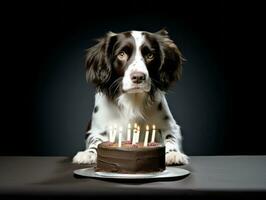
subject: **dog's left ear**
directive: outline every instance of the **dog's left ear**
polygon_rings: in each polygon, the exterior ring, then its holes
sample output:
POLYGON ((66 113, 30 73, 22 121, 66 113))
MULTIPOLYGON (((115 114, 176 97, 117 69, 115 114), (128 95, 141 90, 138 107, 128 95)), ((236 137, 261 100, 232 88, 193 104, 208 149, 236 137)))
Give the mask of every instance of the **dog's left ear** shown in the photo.
POLYGON ((178 80, 181 78, 182 72, 182 65, 185 60, 182 55, 180 51, 176 45, 169 37, 168 32, 164 29, 163 29, 155 33, 159 36, 159 39, 162 52, 162 64, 159 71, 160 75, 160 81, 164 89, 168 89, 168 88, 173 82, 178 80))

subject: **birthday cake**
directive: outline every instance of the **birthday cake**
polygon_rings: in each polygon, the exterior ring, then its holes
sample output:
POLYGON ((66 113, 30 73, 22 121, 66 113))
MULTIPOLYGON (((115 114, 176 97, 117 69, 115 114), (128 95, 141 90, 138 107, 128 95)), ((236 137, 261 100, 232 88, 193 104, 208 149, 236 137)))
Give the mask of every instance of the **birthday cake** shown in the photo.
POLYGON ((136 173, 142 173, 157 172, 165 170, 165 147, 157 143, 153 143, 152 145, 147 146, 143 146, 143 143, 140 143, 132 145, 131 143, 123 143, 119 148, 117 143, 104 142, 99 144, 97 150, 97 162, 96 171, 108 172, 125 173, 135 174, 136 173))

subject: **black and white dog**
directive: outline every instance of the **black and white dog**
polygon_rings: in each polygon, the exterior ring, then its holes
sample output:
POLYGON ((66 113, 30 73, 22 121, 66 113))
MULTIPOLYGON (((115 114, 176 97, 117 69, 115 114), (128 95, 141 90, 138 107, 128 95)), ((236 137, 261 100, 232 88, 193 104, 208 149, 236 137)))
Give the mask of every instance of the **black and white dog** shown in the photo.
POLYGON ((145 131, 145 124, 156 124, 156 128, 160 134, 157 134, 156 139, 164 143, 166 148, 166 164, 188 164, 188 157, 182 152, 180 127, 176 123, 170 111, 165 97, 165 93, 171 84, 180 78, 183 58, 178 48, 169 37, 167 31, 163 29, 155 33, 136 31, 117 33, 108 32, 106 36, 98 40, 96 45, 88 49, 86 57, 86 79, 96 84, 97 92, 95 96, 95 105, 91 122, 86 134, 86 150, 78 152, 73 159, 73 163, 96 163, 97 154, 96 150, 98 145, 102 142, 108 140, 108 133, 110 125, 116 124, 123 127, 123 137, 125 140, 126 136, 128 123, 134 124, 135 122, 141 125, 141 129, 145 131))

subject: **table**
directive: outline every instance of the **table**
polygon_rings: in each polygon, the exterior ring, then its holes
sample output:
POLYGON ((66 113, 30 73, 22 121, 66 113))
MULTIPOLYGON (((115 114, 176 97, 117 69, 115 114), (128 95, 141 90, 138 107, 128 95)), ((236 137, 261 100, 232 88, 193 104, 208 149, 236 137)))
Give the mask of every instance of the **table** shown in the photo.
POLYGON ((24 196, 31 197, 51 197, 60 198, 71 197, 75 198, 78 197, 107 196, 111 195, 115 196, 136 195, 140 197, 147 197, 147 195, 155 196, 177 196, 192 199, 198 199, 198 197, 233 197, 233 198, 241 196, 247 197, 256 195, 256 199, 259 197, 266 198, 266 156, 191 156, 189 165, 179 167, 187 169, 191 171, 190 175, 184 178, 178 180, 160 181, 135 181, 131 182, 121 181, 112 181, 77 177, 73 175, 73 170, 88 167, 88 165, 80 165, 71 163, 71 158, 67 157, 42 157, 0 156, 0 199, 12 197, 24 196))

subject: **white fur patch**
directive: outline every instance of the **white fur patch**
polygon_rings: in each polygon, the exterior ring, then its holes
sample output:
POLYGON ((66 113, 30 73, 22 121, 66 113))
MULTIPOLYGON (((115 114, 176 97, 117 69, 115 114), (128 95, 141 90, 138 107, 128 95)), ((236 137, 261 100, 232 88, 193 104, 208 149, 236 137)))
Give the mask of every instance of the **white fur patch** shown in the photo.
POLYGON ((120 95, 118 99, 118 105, 120 106, 121 110, 121 114, 124 115, 125 119, 127 119, 130 121, 136 120, 139 119, 145 119, 144 112, 145 106, 144 102, 146 97, 146 94, 144 93, 125 93, 121 95, 120 95))
POLYGON ((123 90, 126 91, 131 89, 135 87, 135 84, 133 84, 130 77, 131 73, 135 72, 139 72, 144 73, 146 77, 146 81, 141 85, 141 90, 132 90, 129 92, 135 93, 143 91, 148 92, 150 91, 151 85, 151 81, 149 77, 148 69, 147 68, 143 57, 141 51, 141 47, 145 40, 145 37, 142 32, 138 31, 132 31, 131 34, 134 39, 135 43, 135 56, 132 63, 128 66, 128 68, 125 72, 124 77, 122 82, 123 84, 123 90))
POLYGON ((139 51, 140 50, 140 46, 144 43, 145 38, 143 34, 143 32, 139 31, 132 31, 131 34, 134 38, 136 45, 136 47, 139 51))
POLYGON ((93 152, 85 151, 81 151, 79 152, 75 155, 73 159, 73 163, 82 164, 91 164, 96 163, 97 154, 93 152))
POLYGON ((189 163, 188 158, 189 157, 184 154, 180 152, 170 152, 168 153, 167 153, 165 157, 166 165, 182 164, 187 164, 189 163))

